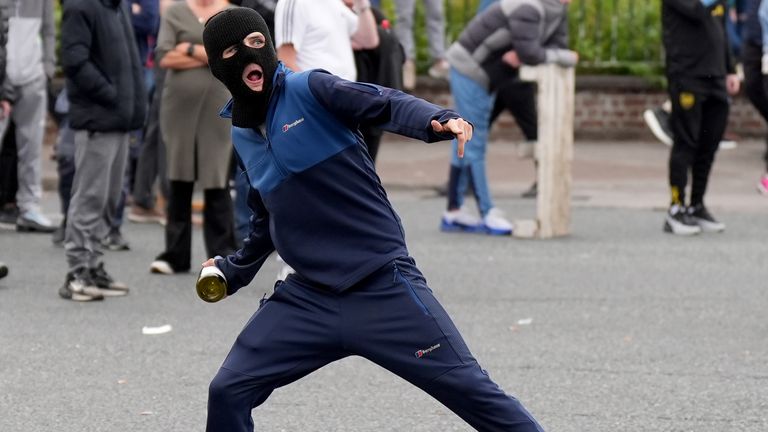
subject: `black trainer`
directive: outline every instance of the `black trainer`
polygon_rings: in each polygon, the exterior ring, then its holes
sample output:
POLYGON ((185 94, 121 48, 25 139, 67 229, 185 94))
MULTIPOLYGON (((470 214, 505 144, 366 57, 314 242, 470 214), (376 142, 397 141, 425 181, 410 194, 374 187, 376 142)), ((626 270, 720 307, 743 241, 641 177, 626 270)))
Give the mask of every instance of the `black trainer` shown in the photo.
POLYGON ((645 110, 643 116, 644 120, 651 131, 656 138, 667 146, 672 146, 673 142, 672 133, 669 123, 670 114, 660 107, 645 110))
POLYGON ((113 251, 125 251, 130 250, 130 245, 123 237, 119 230, 111 230, 107 236, 101 241, 102 246, 107 249, 113 251))
POLYGON ((699 234, 702 229, 690 215, 684 206, 676 205, 672 205, 669 209, 665 218, 664 231, 671 234, 687 236, 699 234))
POLYGON ((128 294, 129 289, 126 284, 115 280, 113 277, 108 274, 104 268, 104 264, 102 262, 95 268, 90 269, 90 277, 94 284, 102 295, 106 297, 111 297, 124 296, 128 294))
POLYGON ((725 224, 716 220, 709 212, 707 208, 702 204, 698 204, 694 206, 688 207, 688 213, 692 220, 700 227, 703 232, 723 232, 725 229, 725 224))
POLYGON ((65 239, 66 227, 66 219, 64 219, 56 230, 52 235, 52 241, 53 245, 59 247, 63 247, 65 239))
POLYGON ((8 266, 1 262, 0 263, 0 279, 1 279, 7 276, 9 272, 8 266))
POLYGON ((83 269, 68 273, 64 284, 59 291, 59 295, 65 299, 81 302, 85 302, 97 300, 102 300, 103 296, 98 288, 94 284, 87 269, 83 269))

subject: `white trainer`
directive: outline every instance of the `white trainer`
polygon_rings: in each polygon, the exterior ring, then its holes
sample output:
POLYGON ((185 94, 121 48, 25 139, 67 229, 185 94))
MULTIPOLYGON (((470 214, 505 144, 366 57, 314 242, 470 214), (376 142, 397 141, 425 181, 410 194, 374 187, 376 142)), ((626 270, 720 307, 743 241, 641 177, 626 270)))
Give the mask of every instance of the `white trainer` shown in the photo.
POLYGON ((175 273, 173 269, 167 261, 161 260, 156 260, 151 263, 150 268, 150 273, 157 274, 171 275, 175 273))
POLYGON ((477 232, 482 231, 482 222, 479 217, 467 211, 463 208, 444 212, 441 222, 441 231, 448 232, 477 232))
POLYGON ((486 232, 491 235, 511 235, 513 230, 513 224, 507 220, 502 211, 497 208, 493 208, 484 216, 483 221, 484 227, 486 232))

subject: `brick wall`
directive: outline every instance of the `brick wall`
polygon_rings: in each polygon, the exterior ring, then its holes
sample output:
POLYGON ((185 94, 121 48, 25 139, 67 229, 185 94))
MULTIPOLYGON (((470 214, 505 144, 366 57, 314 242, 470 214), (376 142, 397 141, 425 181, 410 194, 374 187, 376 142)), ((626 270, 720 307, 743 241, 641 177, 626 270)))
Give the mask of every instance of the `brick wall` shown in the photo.
MULTIPOLYGON (((642 114, 645 109, 661 105, 668 98, 665 91, 638 78, 632 77, 609 77, 577 77, 575 117, 575 134, 577 139, 653 139, 642 118, 642 114)), ((743 94, 733 99, 728 131, 743 137, 760 137, 766 134, 766 126, 762 119, 743 94)), ((453 106, 446 84, 424 78, 420 78, 416 94, 443 106, 453 106)), ((492 136, 516 140, 523 139, 511 116, 506 112, 499 118, 492 132, 492 136)))

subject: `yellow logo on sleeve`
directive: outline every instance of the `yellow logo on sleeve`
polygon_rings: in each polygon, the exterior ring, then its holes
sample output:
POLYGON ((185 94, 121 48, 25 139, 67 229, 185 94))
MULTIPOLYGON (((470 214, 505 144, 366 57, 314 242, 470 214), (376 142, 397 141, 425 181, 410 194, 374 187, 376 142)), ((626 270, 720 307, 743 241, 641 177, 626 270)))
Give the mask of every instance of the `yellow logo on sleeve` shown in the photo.
POLYGON ((679 101, 681 106, 684 110, 688 110, 692 108, 696 102, 695 95, 689 92, 681 92, 679 97, 679 101))
POLYGON ((711 14, 714 17, 720 17, 724 15, 725 13, 725 9, 723 5, 722 4, 718 4, 715 8, 712 9, 711 14))

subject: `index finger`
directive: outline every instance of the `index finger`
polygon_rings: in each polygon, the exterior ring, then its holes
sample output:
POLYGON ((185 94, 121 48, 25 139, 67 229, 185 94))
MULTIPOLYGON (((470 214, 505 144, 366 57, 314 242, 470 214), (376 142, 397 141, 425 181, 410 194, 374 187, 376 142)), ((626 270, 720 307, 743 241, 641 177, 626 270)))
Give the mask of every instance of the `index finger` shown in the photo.
POLYGON ((458 147, 457 151, 457 155, 459 158, 463 158, 464 154, 465 144, 467 140, 466 135, 463 133, 458 133, 455 135, 456 137, 458 147))

